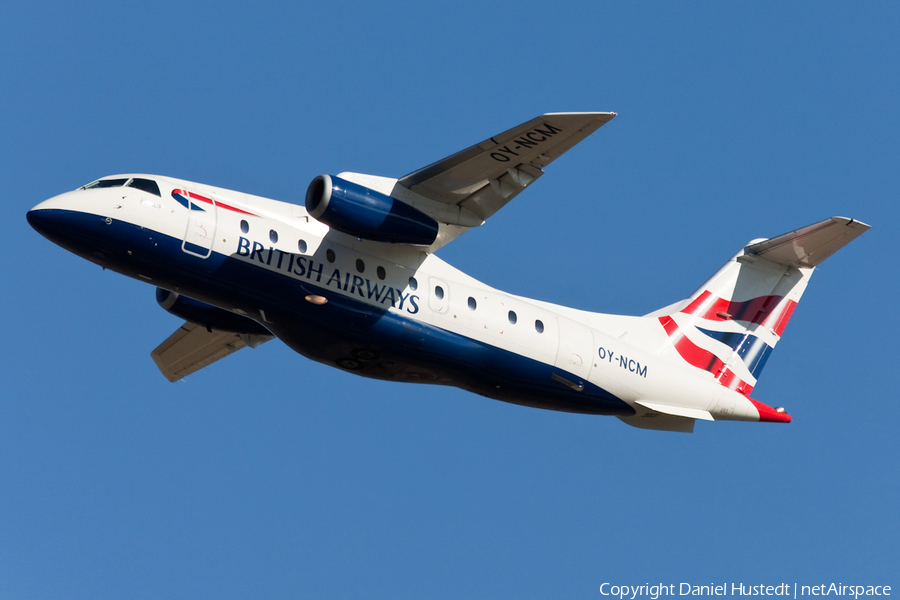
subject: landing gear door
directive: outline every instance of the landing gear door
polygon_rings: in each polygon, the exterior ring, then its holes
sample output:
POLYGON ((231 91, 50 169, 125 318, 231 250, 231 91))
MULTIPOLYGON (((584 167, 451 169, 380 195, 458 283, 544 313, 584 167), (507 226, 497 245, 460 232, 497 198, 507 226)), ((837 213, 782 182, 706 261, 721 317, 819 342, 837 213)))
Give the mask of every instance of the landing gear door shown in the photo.
POLYGON ((182 250, 187 253, 202 258, 206 258, 210 256, 216 231, 217 215, 217 208, 214 200, 183 190, 177 190, 173 193, 182 196, 177 200, 188 207, 188 220, 182 246, 182 250))
POLYGON ((587 382, 592 368, 594 355, 594 344, 592 331, 587 327, 578 324, 565 318, 558 318, 559 330, 559 343, 555 366, 580 378, 582 382, 587 382))

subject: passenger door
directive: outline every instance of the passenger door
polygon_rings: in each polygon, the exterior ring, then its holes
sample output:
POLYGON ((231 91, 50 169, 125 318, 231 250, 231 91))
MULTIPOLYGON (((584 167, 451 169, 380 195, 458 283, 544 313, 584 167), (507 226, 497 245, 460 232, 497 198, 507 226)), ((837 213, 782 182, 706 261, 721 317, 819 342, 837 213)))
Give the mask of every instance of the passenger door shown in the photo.
POLYGON ((217 218, 217 207, 213 200, 200 195, 182 190, 174 191, 181 195, 188 208, 188 219, 182 246, 182 250, 187 253, 202 258, 206 258, 210 256, 216 232, 217 218))
POLYGON ((560 316, 557 320, 559 325, 559 343, 555 366, 577 376, 585 382, 587 381, 593 364, 594 348, 593 334, 590 328, 560 316))

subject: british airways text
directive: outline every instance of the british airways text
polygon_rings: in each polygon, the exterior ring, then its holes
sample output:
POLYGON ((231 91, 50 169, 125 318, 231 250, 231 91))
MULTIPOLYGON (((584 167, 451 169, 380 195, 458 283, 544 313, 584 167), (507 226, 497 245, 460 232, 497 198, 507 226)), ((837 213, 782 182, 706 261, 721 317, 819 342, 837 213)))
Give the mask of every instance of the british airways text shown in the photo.
MULTIPOLYGON (((419 311, 418 296, 384 284, 374 283, 369 279, 333 268, 323 286, 334 288, 352 295, 358 294, 361 298, 383 305, 389 305, 399 310, 404 310, 410 314, 415 314, 419 311)), ((301 256, 273 248, 266 248, 261 244, 240 236, 236 255, 256 261, 280 271, 321 284, 326 273, 325 264, 317 262, 306 256, 301 256)))

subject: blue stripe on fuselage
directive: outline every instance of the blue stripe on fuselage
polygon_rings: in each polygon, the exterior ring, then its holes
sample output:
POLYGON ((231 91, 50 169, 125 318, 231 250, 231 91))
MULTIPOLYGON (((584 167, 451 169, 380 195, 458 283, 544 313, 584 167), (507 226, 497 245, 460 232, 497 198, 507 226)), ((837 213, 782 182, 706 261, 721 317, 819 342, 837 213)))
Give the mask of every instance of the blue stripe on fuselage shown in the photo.
POLYGON ((200 207, 196 202, 191 202, 183 195, 173 191, 172 194, 173 198, 186 208, 196 211, 206 212, 204 208, 200 207))
MULTIPOLYGON (((596 385, 585 382, 581 393, 551 379, 554 372, 568 378, 574 377, 549 365, 462 335, 410 319, 406 315, 341 294, 307 279, 297 279, 241 258, 213 253, 204 260, 181 251, 182 240, 131 224, 84 213, 54 210, 53 221, 67 226, 53 229, 62 233, 48 238, 73 252, 130 277, 151 278, 153 284, 223 308, 239 308, 261 321, 258 310, 265 311, 265 327, 296 351, 311 359, 334 366, 360 348, 373 349, 380 355, 380 361, 358 361, 364 368, 352 372, 363 376, 400 381, 417 381, 453 385, 491 398, 536 407, 580 413, 627 415, 635 414, 630 406, 596 385), (326 296, 329 302, 321 307, 303 300, 310 294, 326 296)), ((324 256, 307 257, 324 262, 324 256)))

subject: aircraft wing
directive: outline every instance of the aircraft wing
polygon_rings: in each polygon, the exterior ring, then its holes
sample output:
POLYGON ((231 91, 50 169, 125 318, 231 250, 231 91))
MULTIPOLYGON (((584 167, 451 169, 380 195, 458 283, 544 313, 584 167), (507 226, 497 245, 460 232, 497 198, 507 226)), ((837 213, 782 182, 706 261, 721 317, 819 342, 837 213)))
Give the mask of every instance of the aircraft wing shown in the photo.
POLYGON ((206 328, 191 322, 187 322, 150 353, 152 358, 162 373, 170 382, 174 382, 203 368, 248 345, 254 347, 272 338, 268 336, 254 335, 250 336, 206 328))
POLYGON ((446 205, 477 219, 476 223, 482 222, 492 215, 544 173, 543 168, 614 117, 617 113, 547 113, 407 175, 398 181, 399 185, 423 197, 446 205))

